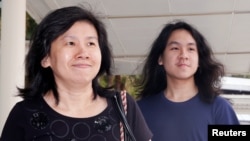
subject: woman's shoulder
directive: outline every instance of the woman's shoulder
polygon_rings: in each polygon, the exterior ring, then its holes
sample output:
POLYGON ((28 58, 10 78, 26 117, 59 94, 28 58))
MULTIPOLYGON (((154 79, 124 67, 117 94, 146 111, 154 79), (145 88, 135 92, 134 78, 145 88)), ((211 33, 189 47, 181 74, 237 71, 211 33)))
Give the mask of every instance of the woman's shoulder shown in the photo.
POLYGON ((19 101, 13 106, 13 110, 18 111, 24 112, 27 111, 33 111, 37 109, 41 108, 43 101, 43 99, 41 98, 37 98, 39 99, 24 99, 19 101))

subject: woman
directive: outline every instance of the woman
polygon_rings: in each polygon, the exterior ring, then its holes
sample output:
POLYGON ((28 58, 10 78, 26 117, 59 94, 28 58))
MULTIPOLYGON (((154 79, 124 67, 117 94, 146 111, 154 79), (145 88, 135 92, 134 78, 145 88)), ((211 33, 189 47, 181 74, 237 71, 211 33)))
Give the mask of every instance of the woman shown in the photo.
MULTIPOLYGON (((114 92, 107 88, 103 88, 98 82, 98 78, 104 74, 110 75, 110 69, 112 61, 111 53, 107 39, 107 34, 103 24, 90 12, 81 7, 65 7, 54 11, 48 14, 41 22, 38 26, 32 38, 26 60, 27 81, 25 88, 19 88, 19 94, 24 100, 17 103, 11 111, 5 124, 0 141, 63 141, 67 140, 72 141, 119 141, 124 139, 120 128, 120 118, 115 106, 112 97, 114 92)), ((138 107, 132 97, 127 94, 127 102, 128 106, 127 113, 128 122, 136 140, 141 141, 149 141, 152 135, 146 124, 138 107)))

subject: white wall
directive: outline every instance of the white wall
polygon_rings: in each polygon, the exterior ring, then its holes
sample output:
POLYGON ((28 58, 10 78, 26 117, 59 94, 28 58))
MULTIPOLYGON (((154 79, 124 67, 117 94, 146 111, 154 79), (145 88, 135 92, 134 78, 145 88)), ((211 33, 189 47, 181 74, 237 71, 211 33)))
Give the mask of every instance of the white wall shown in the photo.
POLYGON ((22 87, 24 83, 24 67, 25 45, 25 32, 26 4, 26 0, 3 0, 1 7, 2 12, 1 19, 1 39, 0 70, 0 134, 2 131, 2 129, 10 110, 16 102, 21 99, 13 96, 17 93, 16 85, 22 87))

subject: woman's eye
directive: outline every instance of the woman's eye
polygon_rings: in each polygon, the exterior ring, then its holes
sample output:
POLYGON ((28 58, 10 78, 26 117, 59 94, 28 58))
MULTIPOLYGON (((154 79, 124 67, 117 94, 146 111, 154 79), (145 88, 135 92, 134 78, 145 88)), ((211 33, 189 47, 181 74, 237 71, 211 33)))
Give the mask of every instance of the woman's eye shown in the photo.
POLYGON ((67 42, 67 45, 74 46, 76 44, 73 42, 67 42))

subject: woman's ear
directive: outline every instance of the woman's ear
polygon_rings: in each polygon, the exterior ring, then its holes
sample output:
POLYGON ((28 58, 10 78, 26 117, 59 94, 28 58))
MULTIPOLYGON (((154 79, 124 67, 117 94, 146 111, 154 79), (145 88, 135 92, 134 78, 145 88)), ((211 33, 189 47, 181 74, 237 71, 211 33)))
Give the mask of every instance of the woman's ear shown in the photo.
POLYGON ((45 68, 46 68, 50 66, 48 59, 49 61, 49 57, 47 56, 45 57, 41 60, 41 66, 45 68))
POLYGON ((162 57, 161 55, 158 59, 158 63, 159 65, 163 65, 162 57))

